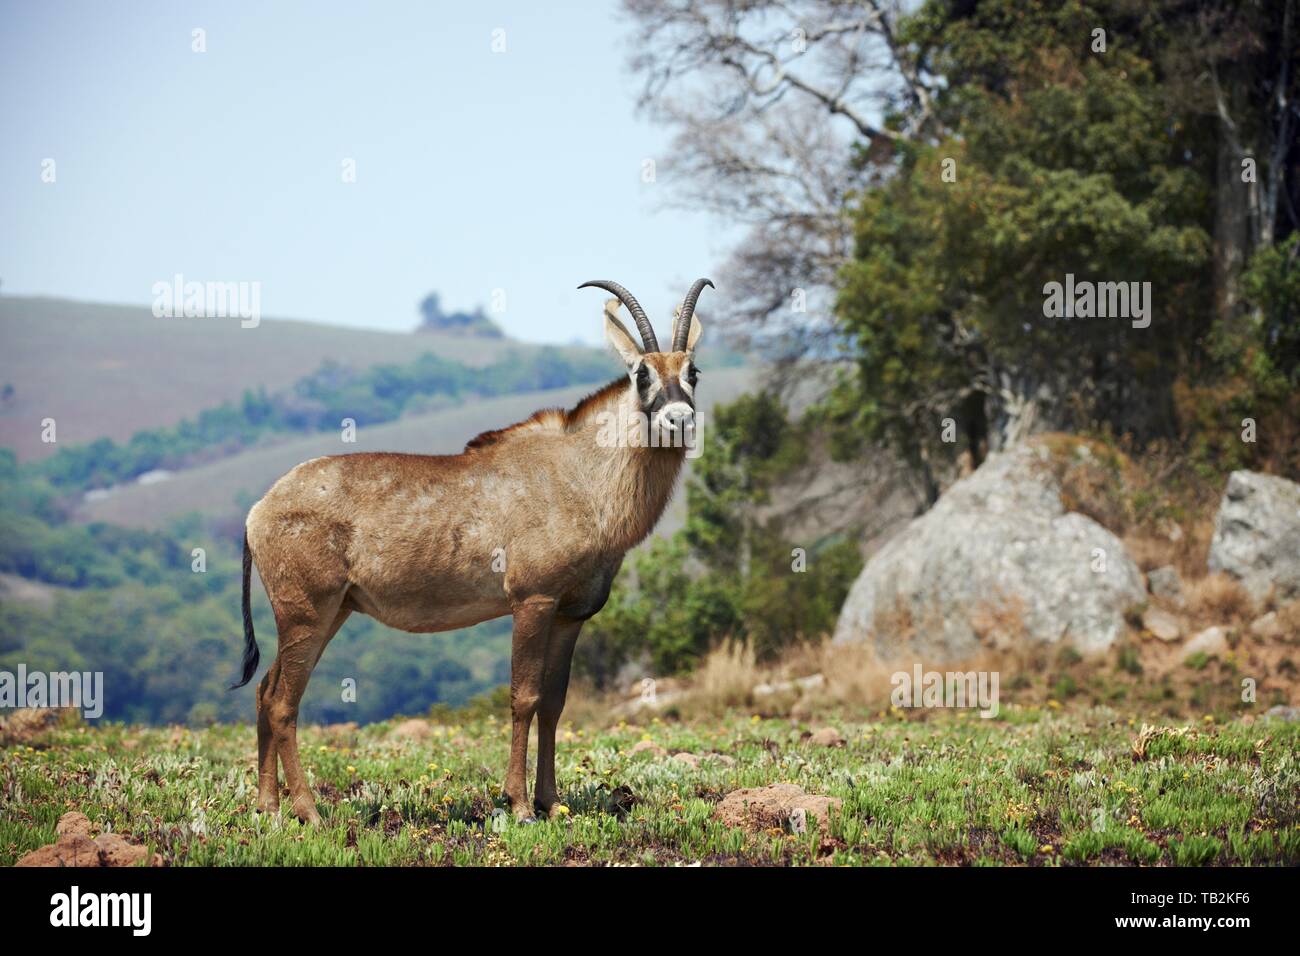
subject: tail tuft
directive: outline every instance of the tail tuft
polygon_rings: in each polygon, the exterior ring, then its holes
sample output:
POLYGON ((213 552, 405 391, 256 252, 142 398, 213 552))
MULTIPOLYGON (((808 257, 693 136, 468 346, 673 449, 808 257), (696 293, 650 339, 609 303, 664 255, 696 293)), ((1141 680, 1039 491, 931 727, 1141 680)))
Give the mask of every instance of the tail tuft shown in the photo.
POLYGON ((245 531, 243 547, 242 608, 245 639, 245 645, 242 663, 242 679, 231 685, 230 690, 245 686, 256 672, 260 659, 260 652, 256 641, 251 611, 250 588, 252 557, 248 542, 247 531, 245 531))

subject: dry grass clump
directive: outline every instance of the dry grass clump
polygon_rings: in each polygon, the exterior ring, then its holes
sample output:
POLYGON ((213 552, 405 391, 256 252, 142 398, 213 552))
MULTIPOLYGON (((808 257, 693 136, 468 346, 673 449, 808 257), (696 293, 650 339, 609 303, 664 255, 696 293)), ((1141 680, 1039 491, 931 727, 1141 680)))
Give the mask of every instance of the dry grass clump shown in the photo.
POLYGON ((1193 519, 1188 519, 1179 524, 1166 523, 1159 527, 1145 525, 1122 536, 1126 547, 1138 566, 1145 572, 1164 566, 1173 566, 1184 579, 1193 579, 1205 575, 1210 544, 1213 534, 1213 509, 1193 519))
POLYGON ((706 656, 696 672, 691 696, 714 707, 724 709, 746 704, 751 700, 753 688, 763 681, 763 671, 757 666, 754 651, 747 642, 732 640, 723 643, 706 656))
POLYGON ((1238 581, 1223 573, 1215 573, 1184 584, 1184 599, 1187 607, 1193 614, 1227 624, 1246 622, 1252 617, 1255 609, 1250 595, 1238 581))

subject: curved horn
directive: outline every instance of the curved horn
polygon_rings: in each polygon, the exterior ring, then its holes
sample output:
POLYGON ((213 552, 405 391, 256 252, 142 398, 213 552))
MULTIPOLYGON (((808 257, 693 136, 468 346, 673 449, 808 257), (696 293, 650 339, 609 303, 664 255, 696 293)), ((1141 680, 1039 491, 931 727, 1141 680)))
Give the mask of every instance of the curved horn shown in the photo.
POLYGON ((710 279, 700 278, 692 285, 685 298, 679 316, 674 325, 672 351, 685 351, 692 317, 698 297, 705 286, 715 288, 710 279))
POLYGON ((600 288, 612 293, 627 307, 639 330, 647 352, 660 352, 659 346, 652 326, 644 310, 628 290, 617 283, 607 280, 592 280, 582 284, 577 288, 592 287, 600 288))

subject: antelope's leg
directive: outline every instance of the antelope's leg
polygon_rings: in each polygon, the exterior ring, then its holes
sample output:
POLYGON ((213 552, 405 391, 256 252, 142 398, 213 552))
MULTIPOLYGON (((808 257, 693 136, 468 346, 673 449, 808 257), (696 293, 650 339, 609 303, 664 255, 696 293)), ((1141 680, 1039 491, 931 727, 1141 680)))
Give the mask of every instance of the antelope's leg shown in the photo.
POLYGON ((534 807, 537 812, 549 816, 560 801, 555 776, 555 742, 557 726, 565 704, 574 648, 584 621, 557 620, 553 623, 548 641, 541 700, 538 709, 538 750, 534 807))
POLYGON ((546 649, 556 606, 554 601, 532 598, 514 607, 511 671, 512 741, 504 791, 517 819, 523 820, 532 817, 527 791, 527 751, 529 728, 541 699, 546 660, 546 649))
POLYGON ((311 674, 326 645, 346 619, 350 611, 340 609, 341 596, 322 614, 313 614, 306 620, 281 622, 277 613, 277 622, 280 626, 280 644, 277 658, 278 680, 270 699, 269 720, 276 749, 284 769, 286 786, 289 790, 294 814, 305 823, 320 823, 312 793, 300 764, 296 735, 299 705, 311 674))
POLYGON ((257 809, 264 812, 276 812, 279 806, 279 792, 277 768, 278 755, 270 720, 270 702, 278 684, 280 670, 278 656, 258 686, 256 696, 258 751, 258 786, 257 809))

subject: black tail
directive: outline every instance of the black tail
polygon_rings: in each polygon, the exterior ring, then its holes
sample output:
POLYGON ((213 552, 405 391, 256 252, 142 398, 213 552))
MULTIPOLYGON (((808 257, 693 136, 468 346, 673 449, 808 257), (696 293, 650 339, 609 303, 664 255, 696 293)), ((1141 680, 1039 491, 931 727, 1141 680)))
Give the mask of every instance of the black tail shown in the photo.
POLYGON ((250 588, 252 557, 245 530, 243 549, 242 609, 245 639, 245 645, 242 664, 242 680, 230 686, 231 690, 247 685, 256 671, 260 660, 260 654, 255 636, 251 611, 250 588))

